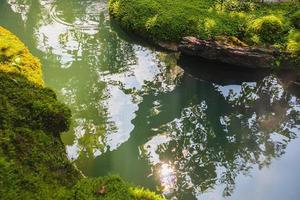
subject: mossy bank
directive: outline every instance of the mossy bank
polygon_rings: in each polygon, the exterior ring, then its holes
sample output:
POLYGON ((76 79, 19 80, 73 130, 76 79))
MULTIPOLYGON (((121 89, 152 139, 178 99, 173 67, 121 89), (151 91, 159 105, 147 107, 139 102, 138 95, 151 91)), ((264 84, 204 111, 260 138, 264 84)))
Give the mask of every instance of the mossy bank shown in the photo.
POLYGON ((234 46, 238 43, 240 48, 249 47, 272 49, 276 49, 281 52, 288 54, 293 58, 298 58, 300 54, 300 5, 299 1, 292 1, 284 3, 260 3, 260 1, 250 0, 241 1, 235 0, 189 0, 185 1, 179 0, 109 0, 109 7, 110 15, 125 29, 157 43, 164 42, 180 42, 185 36, 192 36, 202 40, 222 42, 224 38, 231 40, 234 46))
POLYGON ((132 199, 136 200, 140 199, 159 200, 163 198, 145 189, 133 186, 125 182, 118 177, 113 176, 98 178, 87 178, 83 177, 67 158, 63 144, 60 138, 61 133, 69 129, 71 113, 67 106, 58 101, 55 94, 51 89, 43 87, 43 83, 41 69, 41 65, 38 59, 31 55, 23 43, 16 37, 4 28, 0 27, 0 170, 0 199, 10 200, 13 199, 31 200, 36 199, 46 200, 47 199, 113 199, 117 200, 128 199, 132 199))

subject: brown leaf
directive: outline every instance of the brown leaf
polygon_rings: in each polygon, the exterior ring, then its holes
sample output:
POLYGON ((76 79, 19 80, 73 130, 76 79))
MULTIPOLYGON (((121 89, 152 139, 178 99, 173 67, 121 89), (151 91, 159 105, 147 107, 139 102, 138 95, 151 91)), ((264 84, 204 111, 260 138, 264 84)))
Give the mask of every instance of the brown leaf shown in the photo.
POLYGON ((97 195, 103 195, 107 193, 107 188, 106 190, 105 186, 103 186, 99 188, 96 192, 97 195))

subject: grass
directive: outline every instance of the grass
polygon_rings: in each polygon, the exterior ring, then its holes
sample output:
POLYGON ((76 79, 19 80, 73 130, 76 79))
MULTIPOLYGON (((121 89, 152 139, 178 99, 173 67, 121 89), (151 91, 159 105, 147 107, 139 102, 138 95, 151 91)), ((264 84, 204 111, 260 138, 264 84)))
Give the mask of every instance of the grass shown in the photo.
MULTIPOLYGON (((143 37, 157 42, 162 41, 180 41, 183 36, 194 36, 201 39, 214 39, 221 36, 228 36, 235 37, 247 44, 251 46, 263 46, 268 47, 272 45, 280 49, 289 51, 293 54, 299 53, 292 50, 296 48, 288 48, 290 33, 295 32, 299 33, 299 17, 300 3, 297 1, 288 3, 272 4, 263 4, 248 0, 244 1, 232 0, 157 0, 109 0, 109 7, 110 15, 119 22, 122 27, 143 37)), ((300 44, 297 41, 298 48, 300 44)))
POLYGON ((113 176, 94 178, 84 178, 67 158, 64 146, 60 138, 60 134, 69 129, 71 113, 68 107, 58 101, 54 92, 51 89, 42 87, 43 82, 41 78, 41 68, 40 64, 36 58, 30 54, 28 50, 21 41, 5 29, 0 26, 0 44, 1 48, 0 79, 0 199, 11 200, 25 200, 40 199, 47 200, 53 199, 58 200, 62 199, 71 200, 75 199, 86 200, 156 200, 162 200, 163 198, 148 190, 138 187, 133 186, 125 182, 118 177, 113 176), (16 58, 20 58, 17 70, 15 64, 16 58))

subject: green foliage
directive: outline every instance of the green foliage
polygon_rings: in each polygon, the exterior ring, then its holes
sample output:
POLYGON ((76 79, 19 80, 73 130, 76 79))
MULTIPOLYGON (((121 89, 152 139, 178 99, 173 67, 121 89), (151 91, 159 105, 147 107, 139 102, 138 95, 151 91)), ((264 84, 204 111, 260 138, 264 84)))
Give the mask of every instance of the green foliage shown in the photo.
POLYGON ((112 17, 118 21, 123 28, 153 41, 180 41, 183 36, 194 36, 203 39, 214 39, 219 36, 230 36, 238 38, 240 41, 249 43, 248 45, 258 44, 263 46, 270 45, 275 45, 282 50, 286 50, 288 33, 292 28, 291 23, 297 26, 300 7, 299 2, 295 2, 267 4, 262 4, 255 0, 189 0, 185 1, 179 0, 109 0, 109 10, 112 17))
POLYGON ((291 17, 291 20, 292 22, 295 27, 295 28, 300 29, 300 10, 296 11, 291 17))
POLYGON ((247 33, 252 41, 253 42, 257 44, 262 43, 273 44, 279 41, 280 41, 281 38, 285 29, 284 22, 278 17, 273 15, 270 15, 259 18, 258 18, 252 21, 251 20, 247 29, 247 33))
POLYGON ((31 55, 29 51, 21 41, 14 35, 2 27, 0 25, 0 71, 7 72, 11 72, 20 74, 24 76, 29 80, 39 85, 43 84, 42 76, 41 65, 38 59, 31 55))
POLYGON ((109 8, 111 15, 117 19, 125 29, 135 32, 140 35, 147 37, 153 40, 178 41, 183 37, 189 35, 195 35, 204 38, 210 38, 219 35, 239 35, 243 21, 243 17, 244 16, 232 13, 220 13, 216 10, 212 9, 214 2, 213 0, 204 1, 192 0, 185 1, 177 0, 173 1, 169 0, 160 0, 156 1, 148 0, 139 0, 135 1, 131 0, 126 1, 122 0, 111 0, 109 8))
POLYGON ((287 50, 293 54, 294 55, 299 55, 300 53, 300 31, 298 30, 293 30, 291 31, 290 32, 288 36, 287 49, 287 50))
POLYGON ((251 11, 255 9, 257 5, 254 0, 217 0, 215 5, 216 9, 224 11, 251 11))

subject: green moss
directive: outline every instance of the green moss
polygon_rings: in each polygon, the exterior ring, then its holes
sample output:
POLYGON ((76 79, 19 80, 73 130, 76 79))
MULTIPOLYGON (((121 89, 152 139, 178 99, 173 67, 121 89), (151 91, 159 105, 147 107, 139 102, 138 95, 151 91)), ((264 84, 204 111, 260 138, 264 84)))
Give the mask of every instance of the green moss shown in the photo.
POLYGON ((192 0, 185 1, 177 0, 158 0, 154 1, 150 0, 136 0, 138 1, 130 0, 111 0, 109 8, 111 15, 120 21, 121 25, 128 30, 133 31, 143 36, 148 37, 153 40, 179 41, 184 36, 191 35, 195 35, 207 38, 217 35, 225 35, 238 34, 239 30, 239 24, 235 23, 240 20, 240 19, 235 16, 217 12, 216 10, 212 9, 214 2, 213 0, 204 1, 192 0))
POLYGON ((74 187, 72 191, 72 199, 84 199, 95 200, 99 199, 108 200, 163 200, 163 198, 149 191, 142 188, 133 187, 129 184, 125 182, 117 176, 111 176, 107 177, 90 179, 81 179, 74 187))
POLYGON ((0 143, 0 163, 5 170, 1 170, 0 193, 0 199, 56 199, 58 194, 67 194, 67 188, 72 187, 80 176, 71 164, 66 157, 64 147, 59 137, 59 133, 68 129, 69 125, 70 111, 62 104, 57 101, 54 93, 49 89, 38 86, 19 75, 0 72, 0 121, 0 134, 1 138, 0 143))
POLYGON ((21 41, 15 36, 4 28, 0 26, 0 71, 7 72, 11 72, 23 75, 29 80, 39 85, 43 84, 42 76, 41 65, 38 59, 31 55, 29 51, 21 41))
POLYGON ((14 36, 9 32, 0 27, 0 56, 1 60, 0 67, 0 199, 11 200, 29 200, 36 199, 40 200, 57 199, 55 200, 66 199, 68 200, 77 199, 83 200, 88 199, 97 199, 140 200, 144 199, 151 200, 159 200, 163 198, 147 190, 140 188, 134 187, 117 177, 113 176, 101 178, 84 178, 67 158, 64 146, 60 138, 60 133, 69 130, 71 111, 63 104, 57 101, 56 95, 51 89, 42 87, 41 70, 40 64, 36 58, 31 55, 26 47, 14 36), (14 69, 17 61, 18 69, 14 69))
POLYGON ((180 41, 183 36, 194 36, 203 39, 214 39, 221 36, 231 37, 235 37, 248 45, 256 45, 267 46, 274 45, 283 50, 287 50, 288 32, 294 28, 298 22, 298 13, 300 9, 300 2, 295 2, 272 4, 261 4, 254 0, 239 1, 235 0, 189 0, 185 1, 179 0, 109 0, 109 10, 112 17, 118 21, 123 28, 153 41, 180 41))

